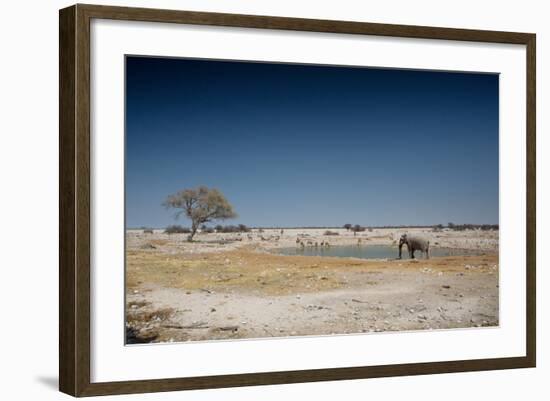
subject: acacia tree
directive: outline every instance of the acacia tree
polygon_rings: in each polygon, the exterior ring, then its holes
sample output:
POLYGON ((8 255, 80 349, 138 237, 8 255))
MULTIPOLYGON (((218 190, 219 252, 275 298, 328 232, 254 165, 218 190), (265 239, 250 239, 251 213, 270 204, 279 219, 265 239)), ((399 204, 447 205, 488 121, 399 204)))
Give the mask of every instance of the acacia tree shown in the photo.
POLYGON ((177 219, 183 213, 191 220, 192 224, 191 231, 187 239, 191 242, 200 225, 215 220, 223 220, 238 217, 234 211, 232 206, 220 191, 216 189, 211 189, 201 185, 200 187, 191 189, 185 189, 174 194, 168 196, 163 205, 167 208, 180 209, 175 215, 177 219))

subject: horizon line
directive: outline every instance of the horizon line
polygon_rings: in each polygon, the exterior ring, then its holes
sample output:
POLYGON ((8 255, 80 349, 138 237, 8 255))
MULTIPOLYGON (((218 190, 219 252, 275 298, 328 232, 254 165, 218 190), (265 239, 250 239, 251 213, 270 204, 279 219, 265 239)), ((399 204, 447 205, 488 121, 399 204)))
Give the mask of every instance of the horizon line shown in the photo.
MULTIPOLYGON (((252 229, 321 229, 325 228, 336 229, 345 229, 344 225, 336 226, 323 225, 321 226, 255 226, 243 224, 245 227, 252 229)), ((360 227, 368 229, 370 228, 374 229, 387 228, 431 228, 439 226, 441 224, 445 229, 450 227, 446 224, 436 223, 438 224, 427 224, 429 225, 417 224, 391 225, 359 225, 360 227)), ((180 224, 168 224, 167 226, 155 227, 143 225, 141 226, 126 227, 126 230, 153 229, 163 229, 169 226, 176 225, 184 227, 188 227, 180 224)), ((499 226, 499 223, 452 223, 456 226, 472 225, 473 226, 499 226)), ((220 224, 218 225, 227 226, 238 226, 239 224, 220 224)), ((218 224, 207 227, 214 228, 218 224)), ((351 225, 355 227, 355 224, 351 225)))

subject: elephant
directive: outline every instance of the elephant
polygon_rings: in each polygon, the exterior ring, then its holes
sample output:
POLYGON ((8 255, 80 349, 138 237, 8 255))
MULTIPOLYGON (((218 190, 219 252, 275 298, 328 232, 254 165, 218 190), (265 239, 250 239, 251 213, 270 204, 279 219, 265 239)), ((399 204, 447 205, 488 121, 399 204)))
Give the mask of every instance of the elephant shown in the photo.
POLYGON ((414 253, 417 249, 423 253, 426 252, 426 258, 429 259, 429 246, 430 244, 428 240, 419 237, 409 236, 407 234, 403 234, 400 239, 399 244, 399 259, 403 258, 402 257, 402 247, 405 243, 407 246, 410 258, 414 259, 414 253))

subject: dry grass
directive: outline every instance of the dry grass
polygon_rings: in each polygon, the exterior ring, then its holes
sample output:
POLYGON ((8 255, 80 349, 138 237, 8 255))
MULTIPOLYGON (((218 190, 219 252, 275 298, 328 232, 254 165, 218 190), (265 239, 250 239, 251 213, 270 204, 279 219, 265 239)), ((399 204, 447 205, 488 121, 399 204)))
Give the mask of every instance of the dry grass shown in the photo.
POLYGON ((128 307, 127 312, 127 323, 133 325, 143 323, 156 322, 160 322, 168 320, 176 311, 172 308, 165 308, 154 310, 136 310, 128 307))
POLYGON ((149 305, 150 303, 151 302, 143 301, 133 301, 128 303, 128 308, 132 309, 141 308, 142 308, 149 305))
POLYGON ((151 244, 157 246, 162 246, 166 245, 170 243, 171 242, 165 239, 153 239, 149 241, 147 241, 151 244))
POLYGON ((237 250, 218 253, 192 254, 168 254, 155 251, 146 251, 132 250, 127 252, 127 289, 133 289, 145 284, 152 286, 179 288, 189 290, 224 291, 241 291, 259 293, 267 295, 280 295, 304 292, 315 292, 353 286, 353 275, 369 272, 375 273, 390 269, 420 270, 425 269, 447 272, 464 271, 466 265, 476 266, 468 274, 485 271, 498 263, 498 254, 491 254, 476 256, 456 256, 426 260, 393 260, 385 261, 303 256, 287 256, 258 252, 245 248, 237 250))
POLYGON ((161 340, 160 336, 162 332, 161 326, 167 323, 176 312, 173 308, 147 309, 152 304, 144 301, 133 301, 128 303, 126 310, 126 341, 131 344, 140 343, 147 343, 161 340))

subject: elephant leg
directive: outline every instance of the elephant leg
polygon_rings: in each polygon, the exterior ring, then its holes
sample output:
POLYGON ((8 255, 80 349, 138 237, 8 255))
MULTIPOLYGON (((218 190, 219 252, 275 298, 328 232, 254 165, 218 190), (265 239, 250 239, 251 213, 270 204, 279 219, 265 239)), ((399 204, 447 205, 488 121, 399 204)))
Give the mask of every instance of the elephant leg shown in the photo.
POLYGON ((411 258, 413 259, 416 257, 414 255, 415 249, 412 249, 411 252, 411 258))
POLYGON ((429 248, 426 248, 426 259, 430 259, 429 250, 429 248))

